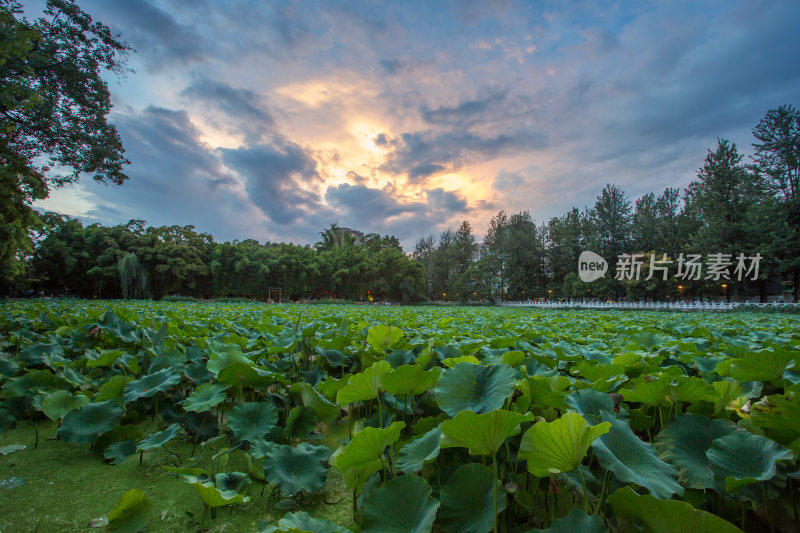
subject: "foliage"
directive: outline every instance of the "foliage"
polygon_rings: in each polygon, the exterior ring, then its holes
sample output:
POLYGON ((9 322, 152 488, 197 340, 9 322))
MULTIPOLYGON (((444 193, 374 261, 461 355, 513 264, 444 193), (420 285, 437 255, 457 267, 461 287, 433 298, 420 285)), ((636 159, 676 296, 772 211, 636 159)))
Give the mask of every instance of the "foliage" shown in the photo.
MULTIPOLYGON (((192 504, 209 509, 270 509, 277 493, 277 509, 301 508, 345 489, 353 492, 343 505, 361 531, 508 531, 583 529, 602 531, 703 529, 735 532, 733 521, 755 531, 791 521, 799 439, 797 362, 800 339, 795 316, 752 314, 686 314, 666 320, 657 313, 546 312, 503 308, 467 308, 261 305, 256 303, 44 300, 8 300, 0 308, 0 412, 4 429, 13 424, 58 427, 53 449, 100 457, 110 480, 126 469, 139 469, 143 480, 159 464, 197 497, 192 504), (144 450, 138 465, 125 459, 144 450)), ((267 531, 339 530, 298 511, 267 531)), ((31 452, 37 445, 14 439, 14 459, 31 452)))

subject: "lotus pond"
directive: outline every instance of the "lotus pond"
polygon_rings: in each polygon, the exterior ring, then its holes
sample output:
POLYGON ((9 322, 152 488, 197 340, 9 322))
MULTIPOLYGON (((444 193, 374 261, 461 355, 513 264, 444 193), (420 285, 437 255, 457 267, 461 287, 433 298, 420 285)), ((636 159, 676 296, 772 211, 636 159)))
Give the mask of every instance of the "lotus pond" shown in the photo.
POLYGON ((0 306, 0 531, 86 531, 90 527, 115 531, 382 532, 654 531, 659 532, 797 531, 800 429, 800 318, 788 315, 529 310, 522 308, 311 306, 245 304, 9 300, 0 306))

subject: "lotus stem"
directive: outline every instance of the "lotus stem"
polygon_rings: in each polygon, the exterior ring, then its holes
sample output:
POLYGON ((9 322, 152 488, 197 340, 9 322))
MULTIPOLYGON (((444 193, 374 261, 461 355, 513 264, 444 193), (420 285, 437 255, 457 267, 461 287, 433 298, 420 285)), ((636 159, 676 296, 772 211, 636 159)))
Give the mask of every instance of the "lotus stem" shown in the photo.
POLYGON ((493 460, 493 508, 494 512, 493 514, 494 530, 493 528, 494 533, 498 533, 497 514, 497 494, 498 472, 498 468, 496 454, 494 454, 492 458, 493 460))
POLYGON ((588 515, 588 495, 585 477, 579 465, 577 470, 578 470, 582 482, 583 490, 583 496, 584 512, 588 515))
POLYGON ((768 510, 768 504, 766 484, 762 485, 763 491, 763 496, 764 512, 767 518, 770 530, 770 533, 774 533, 774 528, 771 516, 768 510))

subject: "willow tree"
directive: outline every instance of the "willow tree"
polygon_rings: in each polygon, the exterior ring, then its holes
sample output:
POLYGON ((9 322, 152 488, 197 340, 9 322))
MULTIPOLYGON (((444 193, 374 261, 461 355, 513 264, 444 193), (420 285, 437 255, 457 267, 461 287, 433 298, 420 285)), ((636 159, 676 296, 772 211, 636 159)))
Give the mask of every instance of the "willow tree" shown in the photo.
POLYGON ((117 267, 123 299, 133 298, 137 299, 144 298, 147 293, 147 273, 142 266, 137 256, 133 253, 127 253, 117 262, 117 267))

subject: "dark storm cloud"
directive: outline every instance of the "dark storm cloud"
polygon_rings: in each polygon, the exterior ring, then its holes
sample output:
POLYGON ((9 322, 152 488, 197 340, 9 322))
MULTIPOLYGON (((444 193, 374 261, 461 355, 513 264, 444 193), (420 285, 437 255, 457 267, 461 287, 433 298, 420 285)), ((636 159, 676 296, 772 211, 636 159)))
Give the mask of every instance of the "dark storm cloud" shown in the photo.
POLYGON ((245 178, 246 182, 245 187, 251 201, 257 206, 275 223, 283 225, 291 223, 319 206, 319 196, 303 187, 316 183, 319 179, 316 168, 316 162, 296 143, 276 141, 276 144, 262 144, 247 148, 229 149, 220 149, 224 162, 245 178))
POLYGON ((525 131, 519 131, 512 134, 503 134, 486 136, 454 130, 438 133, 428 131, 419 133, 406 133, 389 142, 394 151, 388 156, 386 163, 381 166, 381 170, 398 175, 405 174, 411 183, 422 183, 428 178, 440 172, 458 170, 465 164, 476 159, 491 158, 525 149, 530 150, 541 149, 545 144, 544 136, 525 131))
POLYGON ((126 170, 130 179, 121 187, 112 187, 87 181, 82 186, 101 200, 89 214, 104 223, 123 223, 130 219, 144 219, 153 225, 194 224, 199 230, 212 233, 219 238, 237 238, 243 234, 263 238, 242 214, 248 211, 238 190, 238 181, 227 173, 213 150, 199 140, 199 134, 185 112, 155 107, 150 107, 139 113, 115 116, 115 121, 125 142, 126 155, 132 163, 126 170))
POLYGON ((402 241, 406 249, 413 247, 413 243, 418 237, 434 228, 444 227, 454 217, 470 213, 467 201, 454 192, 436 188, 426 192, 425 201, 405 202, 399 201, 394 190, 372 188, 361 185, 340 184, 328 187, 325 196, 326 201, 334 210, 342 224, 369 232, 395 235, 402 241))
POLYGON ((208 52, 204 40, 194 27, 178 22, 172 14, 149 0, 91 0, 84 3, 86 11, 109 26, 116 33, 120 33, 123 39, 134 47, 149 69, 153 71, 161 71, 177 64, 184 64, 204 60, 208 52))
POLYGON ((183 96, 199 100, 225 113, 233 122, 237 129, 245 133, 248 144, 258 143, 263 136, 274 129, 275 123, 270 113, 266 110, 266 106, 259 95, 250 90, 234 88, 225 83, 203 78, 195 80, 181 92, 183 96))

